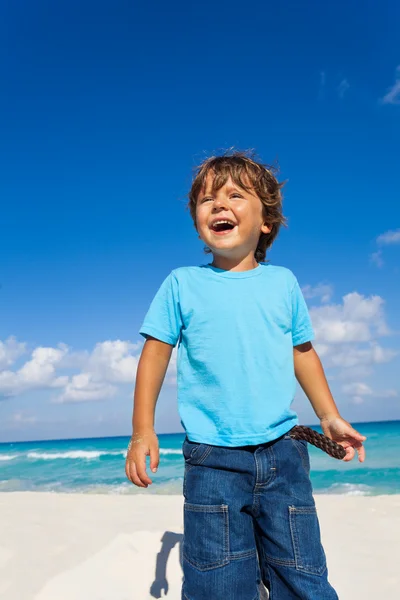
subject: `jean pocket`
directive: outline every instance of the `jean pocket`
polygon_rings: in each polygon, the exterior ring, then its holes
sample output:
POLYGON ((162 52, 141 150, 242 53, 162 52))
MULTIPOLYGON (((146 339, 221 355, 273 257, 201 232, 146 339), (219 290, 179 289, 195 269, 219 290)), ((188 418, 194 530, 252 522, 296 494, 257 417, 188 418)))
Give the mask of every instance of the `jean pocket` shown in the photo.
POLYGON ((209 570, 229 564, 229 517, 227 505, 204 505, 184 503, 184 525, 183 556, 188 562, 201 571, 209 570))
POLYGON ((316 508, 315 506, 299 507, 289 506, 289 519, 296 569, 308 573, 318 575, 322 575, 326 569, 326 557, 321 543, 320 530, 316 508))
POLYGON ((207 444, 189 441, 186 437, 182 446, 182 451, 185 461, 193 466, 201 463, 210 453, 213 447, 207 444))

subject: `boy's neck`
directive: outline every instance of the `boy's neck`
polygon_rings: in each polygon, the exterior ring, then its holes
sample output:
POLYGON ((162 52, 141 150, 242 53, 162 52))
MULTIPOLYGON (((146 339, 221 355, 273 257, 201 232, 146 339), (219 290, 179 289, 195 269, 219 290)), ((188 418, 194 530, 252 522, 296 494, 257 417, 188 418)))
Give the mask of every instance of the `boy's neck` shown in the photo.
POLYGON ((252 255, 236 259, 231 258, 227 257, 217 256, 213 255, 213 261, 210 265, 220 269, 239 272, 251 270, 257 267, 259 263, 255 260, 254 253, 252 255))

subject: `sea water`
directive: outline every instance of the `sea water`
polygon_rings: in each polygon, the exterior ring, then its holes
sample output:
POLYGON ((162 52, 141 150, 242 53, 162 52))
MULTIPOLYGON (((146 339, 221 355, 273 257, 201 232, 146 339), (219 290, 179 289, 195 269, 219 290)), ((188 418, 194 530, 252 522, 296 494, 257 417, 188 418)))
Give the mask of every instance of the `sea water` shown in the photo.
MULTIPOLYGON (((139 488, 127 480, 124 469, 128 437, 115 437, 10 443, 0 444, 0 492, 19 491, 38 491, 78 493, 133 494, 140 493, 151 494, 182 494, 184 463, 182 453, 183 433, 171 434, 158 434, 160 453, 159 469, 156 474, 151 473, 147 456, 147 472, 154 483, 147 488, 139 488)), ((367 459, 362 465, 355 459, 347 463, 331 458, 320 450, 309 445, 311 461, 311 476, 314 492, 327 494, 368 495, 393 494, 400 493, 400 421, 353 424, 355 428, 368 438, 365 444, 367 459)), ((316 430, 321 431, 319 427, 313 426, 316 430)))

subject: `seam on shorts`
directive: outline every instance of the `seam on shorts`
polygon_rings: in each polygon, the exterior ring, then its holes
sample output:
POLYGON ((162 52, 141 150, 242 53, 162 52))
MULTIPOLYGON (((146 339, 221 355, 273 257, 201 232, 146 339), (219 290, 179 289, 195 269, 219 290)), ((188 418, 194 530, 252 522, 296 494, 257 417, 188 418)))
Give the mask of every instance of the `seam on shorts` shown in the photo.
POLYGON ((184 502, 184 507, 188 510, 194 512, 202 512, 211 513, 216 512, 228 513, 229 507, 227 504, 208 505, 209 504, 200 504, 188 502, 184 502))
POLYGON ((306 472, 309 473, 309 467, 306 456, 304 452, 301 448, 301 444, 298 444, 296 439, 290 438, 298 453, 299 454, 302 461, 303 466, 306 472))
MULTIPOLYGON (((255 483, 253 492, 257 493, 258 489, 265 487, 271 483, 275 477, 277 472, 276 467, 276 459, 274 451, 272 446, 266 448, 268 459, 268 463, 271 465, 269 469, 269 477, 263 482, 255 483)), ((256 457, 255 456, 256 470, 256 479, 258 479, 258 469, 256 457)))
POLYGON ((197 569, 198 571, 203 572, 214 570, 225 566, 230 564, 230 560, 228 558, 222 559, 213 563, 208 564, 210 565, 204 566, 200 565, 191 560, 185 555, 184 560, 193 567, 197 569))
POLYGON ((256 458, 254 454, 254 458, 256 469, 256 482, 254 485, 252 494, 253 498, 253 501, 251 509, 255 518, 259 515, 259 507, 260 509, 259 499, 264 488, 268 486, 275 478, 277 473, 276 464, 276 458, 275 454, 273 450, 273 445, 266 448, 268 456, 268 460, 271 465, 269 471, 269 475, 268 479, 264 482, 257 482, 259 471, 256 458))
POLYGON ((291 567, 296 567, 296 563, 295 560, 289 560, 273 558, 267 554, 264 554, 264 555, 268 562, 274 563, 278 565, 286 566, 291 567))
POLYGON ((230 553, 229 555, 229 559, 234 560, 240 560, 242 559, 251 557, 256 555, 256 550, 254 549, 252 550, 245 551, 241 551, 234 553, 230 553))

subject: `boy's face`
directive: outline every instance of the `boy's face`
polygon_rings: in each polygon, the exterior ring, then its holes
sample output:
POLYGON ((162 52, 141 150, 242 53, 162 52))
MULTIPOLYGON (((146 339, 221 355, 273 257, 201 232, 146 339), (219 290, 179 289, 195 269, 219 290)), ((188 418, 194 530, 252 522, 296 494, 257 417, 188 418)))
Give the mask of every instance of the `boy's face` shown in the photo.
POLYGON ((236 185, 230 177, 222 188, 218 189, 213 195, 212 189, 213 173, 208 173, 205 186, 198 195, 196 209, 196 222, 199 235, 203 242, 212 250, 213 254, 235 259, 245 257, 256 250, 261 233, 268 233, 272 230, 263 220, 263 206, 254 189, 249 192, 236 185), (232 225, 214 223, 221 220, 229 220, 232 225))

